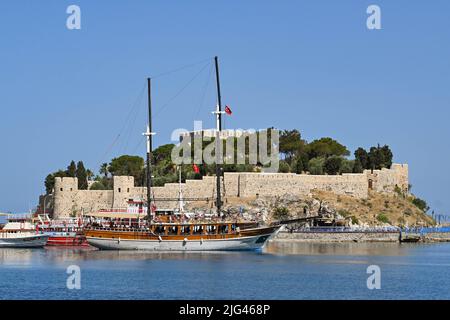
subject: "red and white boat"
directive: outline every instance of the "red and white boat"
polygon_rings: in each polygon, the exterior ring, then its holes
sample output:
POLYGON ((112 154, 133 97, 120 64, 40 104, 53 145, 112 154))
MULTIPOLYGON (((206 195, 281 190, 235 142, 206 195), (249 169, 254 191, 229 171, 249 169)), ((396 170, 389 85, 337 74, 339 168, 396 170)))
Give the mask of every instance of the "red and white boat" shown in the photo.
POLYGON ((37 230, 44 232, 42 233, 49 236, 47 246, 89 246, 83 233, 82 223, 81 220, 72 219, 66 220, 52 220, 46 215, 38 215, 39 221, 36 225, 37 230))

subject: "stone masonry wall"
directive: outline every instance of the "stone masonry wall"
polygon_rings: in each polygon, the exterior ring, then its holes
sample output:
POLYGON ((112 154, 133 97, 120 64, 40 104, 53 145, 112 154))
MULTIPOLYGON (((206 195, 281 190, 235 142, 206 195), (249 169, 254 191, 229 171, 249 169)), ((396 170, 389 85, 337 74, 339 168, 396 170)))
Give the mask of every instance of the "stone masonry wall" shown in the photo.
MULTIPOLYGON (((408 190, 408 166, 404 164, 393 164, 391 169, 373 170, 366 170, 361 174, 323 175, 316 175, 281 173, 224 173, 225 196, 234 197, 275 196, 290 194, 305 196, 313 190, 324 190, 360 198, 367 198, 370 187, 375 191, 389 193, 394 191, 396 185, 404 191, 408 190)), ((55 178, 54 197, 54 217, 65 217, 79 214, 82 210, 86 213, 101 209, 126 208, 128 199, 141 199, 146 200, 146 187, 134 187, 134 178, 126 176, 114 176, 113 181, 114 186, 113 190, 78 190, 77 178, 55 178)), ((184 198, 214 198, 215 190, 215 176, 206 176, 201 180, 188 180, 181 185, 184 198)), ((179 194, 179 183, 169 183, 164 186, 152 188, 155 198, 177 198, 179 194)), ((177 201, 156 202, 158 208, 173 208, 177 206, 177 201)))
POLYGON ((111 190, 103 191, 105 190, 78 190, 78 179, 69 177, 61 178, 55 178, 54 197, 54 217, 67 217, 73 215, 78 215, 82 209, 86 212, 91 212, 107 208, 111 208, 113 203, 113 191, 111 190))
POLYGON ((372 180, 372 188, 376 191, 382 193, 384 192, 389 193, 394 192, 395 186, 397 186, 404 192, 408 192, 409 179, 408 178, 408 164, 392 164, 391 169, 384 168, 380 170, 365 170, 364 172, 367 176, 367 181, 372 180))

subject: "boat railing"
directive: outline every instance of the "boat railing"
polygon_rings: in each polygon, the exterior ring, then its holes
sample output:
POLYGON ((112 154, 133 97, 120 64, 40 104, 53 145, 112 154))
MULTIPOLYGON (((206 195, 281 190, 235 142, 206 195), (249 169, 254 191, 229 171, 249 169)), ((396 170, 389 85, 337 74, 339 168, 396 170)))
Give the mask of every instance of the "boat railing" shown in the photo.
MULTIPOLYGON (((155 235, 165 235, 165 232, 155 232, 147 228, 120 227, 106 227, 90 226, 85 228, 85 230, 94 231, 114 231, 125 232, 123 231, 130 232, 143 233, 155 235)), ((227 232, 221 232, 218 230, 211 232, 206 230, 202 230, 199 232, 180 233, 179 235, 190 235, 202 234, 206 235, 221 234, 239 234, 240 230, 236 229, 234 230, 227 230, 227 232)), ((178 235, 177 233, 170 233, 169 231, 168 235, 178 235)))

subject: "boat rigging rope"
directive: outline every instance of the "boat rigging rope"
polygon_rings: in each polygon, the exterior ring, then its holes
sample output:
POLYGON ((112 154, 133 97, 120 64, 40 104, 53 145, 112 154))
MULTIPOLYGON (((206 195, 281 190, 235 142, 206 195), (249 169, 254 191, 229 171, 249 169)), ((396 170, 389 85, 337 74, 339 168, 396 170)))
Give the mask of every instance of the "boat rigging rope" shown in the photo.
POLYGON ((153 79, 154 79, 168 75, 185 69, 191 67, 198 65, 207 61, 212 61, 213 59, 213 57, 209 57, 209 58, 187 65, 181 67, 165 72, 152 76, 149 77, 153 79))
POLYGON ((211 75, 212 75, 214 69, 214 65, 211 63, 210 69, 208 74, 206 82, 203 88, 203 91, 201 99, 199 105, 199 107, 195 115, 195 117, 197 117, 203 107, 207 91, 211 79, 211 75))
POLYGON ((164 104, 162 106, 156 113, 153 118, 156 118, 162 111, 165 107, 166 107, 182 93, 198 76, 205 70, 207 66, 208 66, 213 63, 211 61, 207 63, 200 69, 200 71, 195 74, 194 77, 191 78, 185 86, 184 86, 173 96, 164 104))
POLYGON ((146 88, 146 85, 144 85, 141 90, 139 94, 133 104, 132 104, 125 121, 121 129, 113 141, 108 147, 100 158, 98 162, 98 167, 100 167, 106 157, 111 151, 112 149, 120 138, 123 132, 127 126, 129 120, 133 114, 136 110, 137 106, 139 106, 139 101, 142 101, 142 98, 146 88))
MULTIPOLYGON (((128 132, 127 137, 121 151, 122 154, 126 153, 131 137, 133 130, 134 127, 137 119, 140 114, 140 111, 144 110, 142 108, 138 108, 134 113, 134 117, 133 118, 129 123, 130 124, 127 130, 128 132)), ((140 96, 139 101, 136 106, 141 106, 143 101, 143 95, 140 96)))

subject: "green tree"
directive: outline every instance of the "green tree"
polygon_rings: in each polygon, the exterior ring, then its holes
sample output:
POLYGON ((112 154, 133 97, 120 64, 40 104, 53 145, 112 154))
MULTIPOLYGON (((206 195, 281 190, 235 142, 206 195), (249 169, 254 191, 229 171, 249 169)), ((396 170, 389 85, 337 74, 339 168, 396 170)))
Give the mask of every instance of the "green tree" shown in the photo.
POLYGON ((108 163, 103 163, 100 168, 99 172, 101 175, 102 173, 105 178, 107 177, 109 172, 108 169, 108 163))
POLYGON ((301 139, 301 135, 298 130, 294 129, 295 130, 283 130, 280 135, 279 140, 279 152, 284 155, 284 159, 290 164, 295 153, 304 148, 305 142, 301 139))
POLYGON ((86 170, 87 179, 90 180, 94 177, 94 172, 89 169, 86 170))
POLYGON ((92 190, 108 190, 109 188, 108 186, 104 185, 102 181, 97 181, 93 183, 89 189, 92 190))
MULTIPOLYGON (((354 151, 355 160, 359 162, 358 165, 362 165, 360 166, 364 169, 370 169, 369 164, 369 157, 367 151, 361 147, 360 147, 354 151)), ((361 171, 362 173, 362 170, 361 171)))
POLYGON ((329 157, 325 160, 324 167, 325 172, 330 175, 336 175, 340 171, 343 159, 343 158, 339 156, 334 155, 329 157))
POLYGON ((310 173, 314 175, 322 175, 324 171, 324 168, 325 158, 321 157, 318 157, 310 159, 308 164, 309 170, 310 173))
POLYGON ((361 164, 361 162, 357 159, 355 159, 354 162, 353 173, 362 173, 364 168, 361 164))
POLYGON ((45 185, 46 193, 49 194, 53 192, 55 181, 55 177, 65 177, 67 176, 67 172, 66 171, 58 170, 59 171, 49 174, 45 179, 45 185))
POLYGON ((144 159, 138 156, 124 155, 119 157, 112 159, 108 167, 108 171, 114 176, 133 176, 138 184, 142 184, 145 171, 144 170, 144 159))
POLYGON ((304 171, 305 171, 305 170, 302 159, 299 159, 297 158, 294 163, 294 167, 295 173, 300 174, 304 171))
POLYGON ((173 144, 164 144, 166 145, 162 145, 157 148, 152 152, 153 158, 154 163, 158 163, 159 161, 168 160, 170 161, 171 159, 171 155, 172 149, 176 146, 173 144))
POLYGON ((383 155, 384 162, 383 164, 385 168, 390 168, 392 165, 393 154, 389 147, 390 146, 384 145, 381 149, 381 151, 383 155))
POLYGON ((46 190, 46 194, 48 194, 52 193, 53 187, 54 189, 55 178, 54 174, 48 174, 46 178, 45 177, 45 182, 44 182, 46 190))
POLYGON ((377 147, 371 147, 369 153, 368 152, 369 160, 369 168, 372 169, 381 169, 384 162, 384 155, 381 151, 380 147, 379 146, 377 147))
POLYGON ((339 173, 353 173, 353 172, 355 165, 355 160, 350 160, 343 158, 342 157, 342 162, 339 171, 339 173))
POLYGON ((279 170, 277 170, 281 173, 288 173, 290 172, 290 168, 289 164, 285 161, 284 160, 280 160, 279 163, 279 170))
POLYGON ((87 170, 86 170, 82 161, 79 161, 77 164, 76 176, 78 180, 78 189, 81 190, 86 190, 88 186, 87 179, 87 170))
POLYGON ((313 141, 306 146, 306 150, 310 159, 320 157, 328 157, 333 155, 338 156, 347 156, 350 154, 346 147, 335 140, 329 137, 325 137, 318 140, 313 141))
POLYGON ((100 176, 96 176, 95 178, 95 182, 91 186, 89 189, 94 190, 112 190, 113 188, 113 179, 110 177, 100 176), (93 185, 96 184, 96 185, 94 188, 93 185), (98 185, 97 183, 98 181, 98 185))
POLYGON ((296 173, 301 174, 303 170, 304 171, 308 171, 308 165, 309 159, 308 155, 305 150, 305 149, 298 151, 295 155, 293 159, 291 167, 296 173))
POLYGON ((378 147, 371 147, 369 152, 368 155, 368 161, 369 163, 368 168, 373 169, 391 168, 392 162, 393 155, 390 149, 387 145, 380 147, 380 145, 376 146, 378 147))
POLYGON ((76 177, 77 167, 75 163, 76 162, 72 160, 68 167, 67 168, 66 172, 68 177, 76 177))

